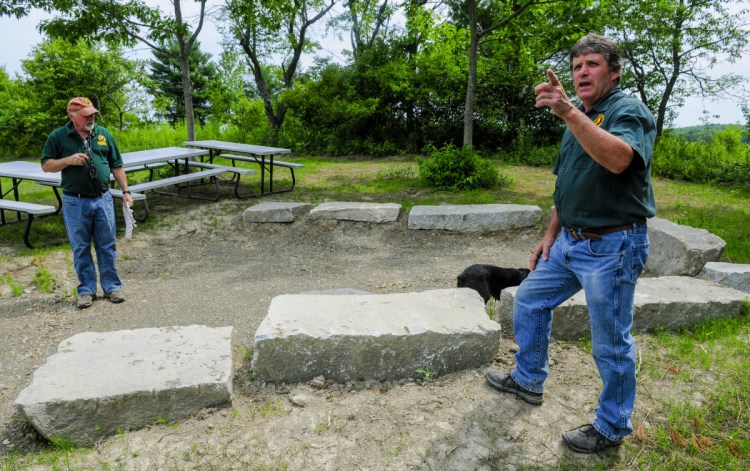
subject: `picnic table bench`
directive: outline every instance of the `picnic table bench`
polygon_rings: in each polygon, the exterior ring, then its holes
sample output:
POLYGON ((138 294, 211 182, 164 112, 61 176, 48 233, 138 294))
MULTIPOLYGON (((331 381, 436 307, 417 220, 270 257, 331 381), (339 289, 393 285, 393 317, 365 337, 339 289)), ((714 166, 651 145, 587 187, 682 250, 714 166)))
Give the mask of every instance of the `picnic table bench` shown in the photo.
MULTIPOLYGON (((180 174, 175 176, 148 181, 129 186, 130 192, 140 192, 151 191, 172 186, 178 186, 178 192, 180 184, 187 183, 188 196, 190 196, 191 182, 217 176, 226 172, 225 168, 210 168, 202 171, 180 174)), ((213 181, 216 186, 216 196, 213 198, 206 198, 198 196, 192 196, 201 199, 209 199, 215 201, 219 199, 219 192, 218 181, 214 177, 213 181)), ((177 193, 160 192, 164 194, 176 195, 177 193)))
POLYGON ((26 224, 23 236, 23 241, 28 248, 33 248, 29 238, 31 226, 35 216, 47 215, 56 213, 59 210, 54 206, 4 199, 0 199, 0 214, 2 214, 2 223, 5 224, 5 210, 18 212, 18 218, 19 222, 21 219, 20 213, 26 213, 26 224))
MULTIPOLYGON (((276 192, 280 192, 291 191, 295 187, 296 181, 294 169, 303 168, 304 164, 276 160, 270 161, 265 161, 265 159, 253 156, 230 154, 220 154, 221 157, 232 161, 233 166, 235 165, 235 161, 243 161, 257 164, 268 169, 268 166, 281 167, 289 169, 292 182, 290 187, 282 190, 276 190, 276 192)), ((231 167, 235 169, 239 167, 231 167)))
POLYGON ((241 168, 236 166, 236 161, 243 161, 258 164, 260 168, 260 195, 291 191, 296 183, 294 169, 303 167, 303 164, 279 161, 275 159, 276 155, 291 153, 290 149, 263 146, 214 140, 184 141, 183 143, 186 147, 205 149, 209 151, 209 163, 213 164, 215 157, 230 159, 233 168, 241 168), (274 190, 274 180, 273 176, 275 167, 287 168, 291 173, 292 182, 291 186, 278 190, 274 190), (266 173, 268 173, 268 191, 266 191, 266 173))

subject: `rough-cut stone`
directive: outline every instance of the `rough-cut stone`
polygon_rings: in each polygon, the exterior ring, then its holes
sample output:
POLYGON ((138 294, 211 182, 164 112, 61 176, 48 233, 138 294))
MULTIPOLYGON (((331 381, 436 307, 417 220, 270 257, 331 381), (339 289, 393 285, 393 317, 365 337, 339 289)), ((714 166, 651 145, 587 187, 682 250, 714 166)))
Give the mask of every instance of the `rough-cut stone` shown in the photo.
POLYGON ((715 262, 707 262, 700 274, 701 277, 733 288, 750 294, 750 264, 738 264, 715 262))
MULTIPOLYGON (((659 328, 674 330, 694 325, 705 319, 721 318, 739 315, 744 300, 750 298, 747 294, 735 289, 697 278, 668 276, 656 278, 640 278, 636 287, 634 314, 634 331, 652 331, 659 328)), ((583 292, 581 291, 554 310, 552 336, 557 339, 566 340, 574 340, 590 336, 588 310, 583 292)), ((501 325, 512 326, 513 304, 518 286, 502 290, 500 300, 496 305, 496 319, 501 325)))
POLYGON ((232 389, 232 327, 214 328, 194 325, 185 327, 153 328, 99 333, 89 332, 78 334, 61 342, 56 353, 34 373, 31 384, 21 392, 15 402, 22 413, 39 432, 48 439, 56 438, 79 446, 93 445, 100 437, 115 433, 119 429, 127 430, 152 424, 159 419, 175 420, 189 416, 202 408, 219 406, 230 402, 232 389))
POLYGON ((528 205, 502 204, 484 204, 482 205, 453 205, 431 206, 414 206, 409 213, 408 224, 409 229, 443 230, 463 232, 490 231, 506 230, 532 226, 540 222, 542 211, 538 206, 528 205))
POLYGON ((678 276, 697 276, 705 264, 710 261, 719 261, 726 245, 724 240, 706 230, 677 224, 665 219, 653 218, 648 221, 649 229, 650 246, 649 255, 645 269, 646 273, 655 276, 673 275, 678 276))
POLYGON ((309 203, 293 202, 261 202, 246 209, 243 214, 243 221, 246 223, 287 223, 295 221, 309 213, 313 206, 309 203))
POLYGON ((439 374, 480 366, 491 361, 500 343, 500 325, 488 318, 481 298, 473 289, 457 288, 413 293, 357 295, 284 295, 273 298, 267 316, 256 331, 252 366, 256 377, 264 381, 292 383, 306 382, 318 376, 338 382, 358 380, 393 380, 416 376, 416 370, 426 367, 439 374))
POLYGON ((336 289, 324 290, 311 291, 300 293, 301 294, 328 295, 369 295, 374 293, 367 291, 354 288, 334 288, 336 289))
POLYGON ((395 222, 398 218, 399 213, 401 208, 401 204, 391 203, 372 203, 350 202, 330 202, 326 203, 322 203, 314 208, 310 212, 310 218, 320 220, 343 220, 377 223, 395 222))

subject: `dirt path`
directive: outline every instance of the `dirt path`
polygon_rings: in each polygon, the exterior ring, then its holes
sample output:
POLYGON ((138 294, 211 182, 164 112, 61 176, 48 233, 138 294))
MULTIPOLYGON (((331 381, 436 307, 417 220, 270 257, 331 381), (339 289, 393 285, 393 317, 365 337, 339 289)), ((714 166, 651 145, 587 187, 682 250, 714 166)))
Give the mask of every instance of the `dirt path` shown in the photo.
MULTIPOLYGON (((430 382, 329 384, 320 390, 308 385, 264 385, 251 381, 245 352, 251 349, 253 336, 273 297, 282 294, 350 287, 375 293, 410 292, 455 286, 455 276, 473 262, 523 268, 539 234, 534 229, 488 234, 460 234, 406 229, 406 215, 394 224, 375 225, 360 223, 302 221, 286 225, 244 225, 241 220, 242 203, 199 203, 160 217, 158 229, 136 232, 133 240, 119 243, 119 265, 128 301, 118 306, 99 300, 88 310, 77 311, 67 293, 74 291, 75 281, 68 252, 59 251, 35 260, 19 257, 1 263, 0 270, 23 282, 28 291, 23 297, 0 297, 0 341, 4 355, 0 367, 0 452, 35 450, 44 447, 14 410, 12 401, 62 340, 82 331, 103 331, 177 325, 235 326, 237 349, 235 391, 231 408, 203 412, 193 419, 128 432, 102 441, 90 453, 75 453, 68 466, 73 469, 272 469, 305 470, 383 469, 480 470, 602 466, 619 456, 578 458, 562 449, 560 433, 590 420, 600 382, 589 354, 570 344, 553 344, 552 365, 544 405, 536 408, 494 391, 484 383, 485 368, 446 375, 430 382), (57 286, 52 295, 35 292, 31 279, 41 264, 56 278, 57 286)), ((511 367, 514 342, 504 338, 495 360, 496 366, 511 367)))

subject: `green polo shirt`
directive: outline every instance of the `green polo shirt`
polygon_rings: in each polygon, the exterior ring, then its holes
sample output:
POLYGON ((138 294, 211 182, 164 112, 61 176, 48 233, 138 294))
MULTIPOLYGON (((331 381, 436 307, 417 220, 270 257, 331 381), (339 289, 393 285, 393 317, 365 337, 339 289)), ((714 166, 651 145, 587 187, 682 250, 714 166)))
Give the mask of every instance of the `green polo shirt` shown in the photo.
MULTIPOLYGON (((108 190, 110 181, 110 173, 112 168, 122 167, 122 160, 120 152, 113 137, 106 128, 95 125, 88 138, 94 163, 97 173, 97 179, 91 179, 89 164, 81 166, 69 166, 62 170, 62 190, 74 193, 87 194, 102 193, 108 190)), ((73 126, 72 120, 65 125, 53 131, 48 138, 44 146, 42 160, 42 165, 49 159, 60 159, 79 152, 89 155, 84 142, 73 126)))
POLYGON ((655 120, 646 106, 640 101, 623 93, 619 87, 614 87, 585 114, 603 129, 626 142, 634 150, 634 157, 629 167, 618 175, 604 168, 588 155, 570 131, 566 129, 556 161, 553 172, 557 177, 554 193, 554 199, 559 221, 565 227, 574 229, 616 226, 629 224, 639 219, 653 217, 655 213, 655 204, 651 182, 651 162, 656 133, 655 120))

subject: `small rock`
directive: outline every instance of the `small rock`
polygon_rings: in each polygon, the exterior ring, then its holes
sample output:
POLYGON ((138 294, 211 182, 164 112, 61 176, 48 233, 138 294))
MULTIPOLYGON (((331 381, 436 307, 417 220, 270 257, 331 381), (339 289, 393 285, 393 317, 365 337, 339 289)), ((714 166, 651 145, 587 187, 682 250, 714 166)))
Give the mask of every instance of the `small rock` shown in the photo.
POLYGON ((295 406, 303 408, 308 404, 309 404, 310 399, 308 396, 301 394, 295 394, 291 396, 290 395, 289 401, 295 406))
POLYGON ((521 428, 519 427, 512 427, 506 431, 505 438, 510 441, 514 442, 518 440, 519 439, 522 432, 521 428))
POLYGON ((314 378, 310 381, 310 386, 311 386, 316 389, 321 389, 325 388, 326 384, 325 378, 321 375, 314 378))

